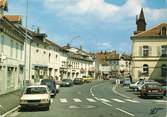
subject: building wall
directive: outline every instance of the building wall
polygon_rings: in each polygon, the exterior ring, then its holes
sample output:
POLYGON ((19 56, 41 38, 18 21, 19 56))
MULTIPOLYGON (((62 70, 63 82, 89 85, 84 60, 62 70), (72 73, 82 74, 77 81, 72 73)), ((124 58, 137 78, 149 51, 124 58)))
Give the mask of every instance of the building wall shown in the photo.
POLYGON ((12 31, 12 34, 9 30, 5 29, 5 31, 0 33, 0 52, 1 56, 0 57, 0 94, 5 94, 5 93, 13 91, 18 89, 22 87, 23 85, 23 63, 24 57, 23 52, 24 46, 23 42, 19 41, 21 39, 18 37, 12 31), (9 35, 10 32, 12 36, 9 35), (15 38, 12 37, 13 35, 15 38), (8 33, 5 32, 8 31, 8 33))
POLYGON ((167 39, 163 38, 155 39, 151 39, 147 38, 149 39, 134 39, 132 40, 133 44, 133 50, 132 54, 133 58, 132 65, 132 78, 135 80, 137 80, 141 78, 150 79, 164 79, 164 77, 161 77, 161 68, 162 64, 167 64, 167 57, 161 57, 160 55, 161 51, 160 47, 163 45, 167 45, 167 39), (145 45, 147 45, 151 48, 148 49, 150 50, 149 55, 148 57, 144 57, 142 56, 141 47, 145 45), (149 68, 149 75, 147 76, 141 76, 140 73, 142 72, 144 63, 145 64, 148 64, 149 68))

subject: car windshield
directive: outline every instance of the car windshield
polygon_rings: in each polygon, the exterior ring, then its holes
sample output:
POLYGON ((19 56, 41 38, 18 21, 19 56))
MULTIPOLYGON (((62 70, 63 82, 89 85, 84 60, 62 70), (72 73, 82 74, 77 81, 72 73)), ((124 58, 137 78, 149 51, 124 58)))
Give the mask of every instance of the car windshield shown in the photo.
POLYGON ((47 91, 45 87, 31 87, 26 89, 25 94, 43 94, 47 93, 47 91))
POLYGON ((147 88, 160 88, 160 85, 156 84, 149 84, 148 83, 147 88))
POLYGON ((42 85, 52 86, 53 85, 52 81, 48 80, 44 80, 41 82, 41 86, 42 85))
POLYGON ((72 80, 68 79, 64 79, 61 81, 66 82, 70 82, 72 80))

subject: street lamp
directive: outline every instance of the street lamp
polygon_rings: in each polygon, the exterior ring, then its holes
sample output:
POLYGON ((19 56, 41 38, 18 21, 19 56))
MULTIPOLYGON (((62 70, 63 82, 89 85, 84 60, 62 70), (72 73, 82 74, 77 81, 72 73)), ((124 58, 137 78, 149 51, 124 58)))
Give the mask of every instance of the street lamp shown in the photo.
POLYGON ((24 49, 25 53, 24 54, 24 75, 23 84, 23 88, 27 87, 26 86, 26 69, 27 65, 26 67, 27 60, 26 58, 27 52, 27 47, 28 33, 28 28, 27 30, 28 26, 28 11, 29 3, 28 5, 29 1, 27 0, 26 5, 26 23, 25 36, 24 47, 25 45, 24 49))
POLYGON ((68 45, 69 44, 70 45, 74 40, 80 38, 80 35, 78 35, 74 37, 69 41, 68 45))

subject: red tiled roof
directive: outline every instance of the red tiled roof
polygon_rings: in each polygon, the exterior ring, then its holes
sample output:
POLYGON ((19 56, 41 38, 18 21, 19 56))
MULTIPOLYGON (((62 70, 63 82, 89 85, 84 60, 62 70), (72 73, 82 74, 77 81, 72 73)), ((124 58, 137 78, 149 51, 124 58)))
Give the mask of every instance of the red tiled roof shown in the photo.
POLYGON ((132 37, 139 37, 152 36, 160 36, 161 35, 161 31, 162 27, 167 27, 167 23, 162 23, 150 29, 143 32, 137 34, 132 37))
POLYGON ((5 16, 9 21, 14 22, 21 22, 22 19, 20 15, 5 15, 5 16))

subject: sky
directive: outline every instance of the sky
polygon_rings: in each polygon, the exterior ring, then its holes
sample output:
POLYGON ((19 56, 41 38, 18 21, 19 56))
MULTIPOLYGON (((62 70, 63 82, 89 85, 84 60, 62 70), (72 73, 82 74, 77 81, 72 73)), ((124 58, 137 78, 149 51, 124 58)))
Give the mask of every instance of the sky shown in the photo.
MULTIPOLYGON (((42 33, 46 33, 48 37, 47 38, 52 41, 61 46, 65 46, 69 42, 71 46, 78 47, 81 45, 84 50, 91 52, 106 51, 110 51, 115 50, 119 52, 131 53, 131 42, 130 37, 136 29, 136 15, 139 15, 141 8, 143 8, 145 17, 146 18, 147 28, 148 29, 163 22, 167 22, 167 0, 28 0, 28 17, 27 22, 30 29, 35 31, 39 27, 42 33)), ((21 15, 23 18, 23 24, 25 27, 26 5, 26 0, 8 0, 8 14, 17 15, 21 15)))

